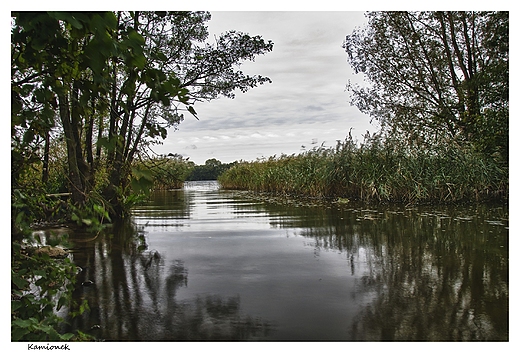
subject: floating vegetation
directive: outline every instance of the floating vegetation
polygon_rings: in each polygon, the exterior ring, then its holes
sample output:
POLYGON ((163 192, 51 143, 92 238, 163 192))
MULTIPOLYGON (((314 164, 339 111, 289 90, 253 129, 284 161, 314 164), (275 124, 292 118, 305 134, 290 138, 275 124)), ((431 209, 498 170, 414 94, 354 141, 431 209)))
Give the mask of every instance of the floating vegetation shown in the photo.
POLYGON ((506 225, 501 221, 491 220, 486 220, 483 222, 485 222, 491 225, 502 226, 506 225))

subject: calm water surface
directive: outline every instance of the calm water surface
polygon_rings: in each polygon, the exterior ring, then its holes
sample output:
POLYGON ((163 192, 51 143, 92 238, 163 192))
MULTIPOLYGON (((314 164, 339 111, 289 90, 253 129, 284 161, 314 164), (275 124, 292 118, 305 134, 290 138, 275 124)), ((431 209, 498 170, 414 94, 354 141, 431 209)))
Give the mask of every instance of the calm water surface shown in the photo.
POLYGON ((79 286, 73 296, 78 301, 87 300, 90 310, 72 320, 72 329, 80 329, 106 341, 242 340, 247 341, 439 341, 508 340, 508 206, 420 207, 378 207, 355 205, 340 206, 333 204, 310 207, 296 203, 282 204, 257 200, 239 192, 219 190, 217 182, 190 182, 181 190, 158 192, 146 203, 133 210, 131 223, 115 226, 112 230, 93 239, 72 235, 74 262, 83 269, 78 276, 79 283, 91 279, 92 286, 79 286))

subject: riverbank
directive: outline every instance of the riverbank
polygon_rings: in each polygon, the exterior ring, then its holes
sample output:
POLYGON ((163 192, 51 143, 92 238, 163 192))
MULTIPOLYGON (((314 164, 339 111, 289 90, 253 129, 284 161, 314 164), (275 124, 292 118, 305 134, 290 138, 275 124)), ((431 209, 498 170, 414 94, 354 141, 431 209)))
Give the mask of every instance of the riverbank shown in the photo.
POLYGON ((285 155, 252 162, 243 162, 226 171, 218 179, 223 188, 267 192, 277 195, 285 195, 316 198, 335 199, 344 202, 350 200, 383 203, 429 204, 499 201, 508 202, 508 165, 491 156, 486 156, 468 148, 452 145, 431 147, 422 149, 406 147, 394 142, 371 139, 358 146, 351 140, 340 143, 334 148, 317 148, 298 155, 285 155))

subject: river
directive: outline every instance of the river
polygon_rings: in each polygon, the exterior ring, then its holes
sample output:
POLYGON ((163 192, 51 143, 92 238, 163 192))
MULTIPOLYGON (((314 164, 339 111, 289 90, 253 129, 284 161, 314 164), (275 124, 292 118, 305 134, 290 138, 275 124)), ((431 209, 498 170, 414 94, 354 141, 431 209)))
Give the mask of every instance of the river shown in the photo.
POLYGON ((504 205, 476 205, 432 207, 377 206, 325 203, 312 206, 295 202, 285 203, 255 198, 244 192, 220 190, 217 182, 188 182, 183 189, 153 193, 150 201, 133 209, 131 220, 89 240, 80 235, 70 235, 73 261, 82 268, 73 297, 77 303, 87 300, 90 309, 70 320, 70 330, 79 329, 105 341, 457 341, 505 341, 509 340, 508 227, 508 208, 504 205), (93 285, 81 286, 88 279, 93 285))

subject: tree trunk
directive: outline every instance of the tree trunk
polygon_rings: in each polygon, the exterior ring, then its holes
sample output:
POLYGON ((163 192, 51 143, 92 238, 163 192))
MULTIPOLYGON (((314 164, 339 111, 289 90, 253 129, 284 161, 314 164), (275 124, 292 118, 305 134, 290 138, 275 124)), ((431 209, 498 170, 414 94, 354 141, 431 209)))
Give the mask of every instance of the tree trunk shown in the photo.
POLYGON ((91 189, 92 180, 92 176, 90 168, 88 164, 85 160, 82 144, 82 136, 83 130, 82 121, 83 123, 82 115, 84 115, 84 108, 79 103, 79 91, 74 82, 74 89, 72 90, 71 109, 71 115, 70 113, 72 132, 74 139, 77 165, 79 169, 83 187, 83 193, 87 195, 91 189))
MULTIPOLYGON (((116 85, 114 80, 114 87, 112 91, 109 130, 109 140, 110 144, 113 149, 109 149, 107 156, 107 167, 109 175, 109 184, 105 189, 103 193, 108 202, 111 204, 113 211, 112 218, 120 218, 124 217, 125 209, 123 205, 122 196, 126 191, 127 181, 130 171, 130 163, 127 158, 126 147, 128 143, 126 140, 127 136, 131 137, 131 133, 127 131, 133 129, 129 122, 133 120, 135 112, 134 100, 135 96, 135 90, 127 94, 125 104, 123 104, 124 112, 119 113, 121 95, 117 97, 116 85)), ((138 77, 135 69, 131 68, 125 81, 123 87, 127 85, 133 86, 138 77)), ((138 31, 139 22, 138 24, 139 11, 134 14, 134 30, 138 31)), ((113 72, 115 81, 117 68, 114 62, 113 72)))
POLYGON ((50 145, 49 147, 50 141, 50 132, 46 130, 45 137, 44 154, 43 158, 42 183, 44 184, 48 182, 49 174, 49 153, 50 145))
MULTIPOLYGON (((92 177, 95 173, 95 168, 94 161, 92 144, 93 138, 94 114, 90 113, 91 117, 86 117, 85 136, 85 145, 86 161, 88 164, 88 175, 92 177)), ((90 180, 90 186, 94 186, 93 176, 90 180)), ((92 106, 94 106, 94 102, 92 102, 92 106)))
POLYGON ((85 189, 77 159, 78 154, 76 150, 77 146, 77 142, 75 138, 74 129, 71 123, 71 116, 68 96, 63 93, 58 93, 60 117, 63 127, 66 143, 67 150, 68 172, 72 202, 79 205, 84 205, 86 198, 85 189))

